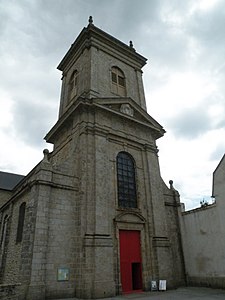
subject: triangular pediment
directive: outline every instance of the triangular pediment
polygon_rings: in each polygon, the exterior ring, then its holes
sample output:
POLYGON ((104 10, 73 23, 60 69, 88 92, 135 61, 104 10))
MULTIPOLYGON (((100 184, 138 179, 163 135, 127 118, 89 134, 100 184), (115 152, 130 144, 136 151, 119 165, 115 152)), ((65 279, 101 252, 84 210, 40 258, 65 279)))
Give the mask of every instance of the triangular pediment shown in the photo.
POLYGON ((165 131, 162 126, 143 109, 133 100, 130 98, 103 98, 99 99, 94 99, 94 103, 104 109, 110 110, 112 112, 116 113, 125 118, 127 118, 151 128, 157 132, 158 132, 158 138, 162 136, 165 132, 165 131))
POLYGON ((130 98, 93 98, 91 99, 79 97, 74 103, 72 102, 65 113, 62 115, 58 121, 49 132, 45 137, 46 141, 51 143, 53 142, 52 138, 56 133, 60 131, 60 128, 69 124, 70 121, 72 123, 73 115, 79 111, 79 107, 83 106, 91 106, 105 110, 109 111, 111 113, 119 115, 119 116, 137 124, 143 125, 152 131, 156 140, 164 135, 165 131, 161 125, 154 119, 143 109, 133 100, 130 98))

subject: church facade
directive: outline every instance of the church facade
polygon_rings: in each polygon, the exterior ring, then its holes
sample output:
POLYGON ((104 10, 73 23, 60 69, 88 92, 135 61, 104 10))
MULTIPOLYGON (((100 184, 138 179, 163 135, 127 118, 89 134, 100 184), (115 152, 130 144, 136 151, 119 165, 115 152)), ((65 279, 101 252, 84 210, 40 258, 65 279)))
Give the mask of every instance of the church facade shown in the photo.
POLYGON ((174 188, 171 181, 169 189, 161 178, 156 141, 163 136, 165 132, 162 126, 147 113, 142 77, 142 68, 146 63, 146 58, 136 52, 132 44, 126 45, 95 26, 90 17, 88 26, 83 29, 60 63, 58 68, 62 73, 62 86, 58 121, 46 135, 45 140, 54 145, 53 151, 44 150, 44 159, 10 191, 1 208, 0 284, 15 285, 19 299, 55 299, 75 297, 80 298, 102 298, 140 290, 149 290, 151 280, 166 279, 168 289, 186 284, 179 220, 180 206, 179 194, 174 188))

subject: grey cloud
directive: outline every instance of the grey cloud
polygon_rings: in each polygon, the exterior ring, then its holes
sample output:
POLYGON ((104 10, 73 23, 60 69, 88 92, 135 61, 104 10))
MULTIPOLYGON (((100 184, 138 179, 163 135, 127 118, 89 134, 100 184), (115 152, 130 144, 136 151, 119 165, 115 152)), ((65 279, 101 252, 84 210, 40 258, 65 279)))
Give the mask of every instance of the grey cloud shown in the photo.
MULTIPOLYGON (((155 74, 152 74, 154 84, 154 75, 159 80, 166 83, 167 75, 178 69, 185 68, 189 62, 190 50, 189 37, 194 33, 195 39, 207 46, 208 39, 218 32, 216 39, 209 44, 215 51, 213 56, 217 57, 216 42, 220 43, 222 49, 223 42, 221 36, 223 21, 223 13, 218 8, 210 16, 210 25, 208 24, 206 15, 197 13, 188 19, 186 15, 189 7, 195 1, 182 1, 178 0, 170 2, 162 0, 144 1, 140 3, 135 0, 115 0, 109 5, 109 1, 101 0, 91 0, 87 1, 77 0, 61 0, 35 1, 21 0, 20 2, 14 1, 3 1, 8 8, 0 11, 1 21, 4 26, 0 26, 0 33, 3 41, 7 38, 7 43, 3 42, 0 47, 3 67, 1 76, 5 79, 2 85, 5 90, 9 90, 12 86, 17 90, 14 99, 23 99, 21 109, 18 102, 14 112, 20 112, 20 117, 17 116, 21 129, 25 126, 21 119, 22 114, 26 119, 26 114, 35 116, 44 109, 46 104, 54 106, 54 114, 56 115, 59 98, 60 75, 55 69, 58 63, 78 34, 83 26, 87 25, 89 15, 93 15, 95 25, 127 43, 132 40, 137 51, 144 55, 148 52, 150 63, 153 62, 155 74), (165 16, 170 14, 179 15, 185 21, 180 24, 174 24, 166 20, 165 16), (29 105, 29 99, 35 93, 38 100, 34 111, 29 105), (7 53, 12 57, 19 55, 19 59, 11 64, 7 61, 7 53), (219 20, 219 25, 213 23, 215 18, 219 20), (9 7, 13 14, 9 15, 9 7), (38 101, 42 102, 41 106, 38 101)), ((206 110, 192 108, 168 121, 168 126, 175 130, 176 135, 190 139, 198 136, 211 128, 210 120, 206 110)), ((209 61, 213 55, 208 51, 209 61)), ((35 121, 31 127, 36 128, 35 121)), ((26 134, 32 134, 33 129, 26 134)), ((222 57, 218 55, 218 61, 222 57)), ((45 115, 44 119, 50 117, 45 115)))
POLYGON ((220 161, 225 152, 225 143, 220 143, 218 144, 214 146, 214 145, 209 145, 211 146, 213 150, 210 156, 210 160, 214 161, 218 161, 216 162, 220 161), (214 150, 213 148, 214 147, 214 150))
POLYGON ((224 44, 224 39, 225 15, 224 4, 221 0, 214 8, 210 10, 210 13, 204 11, 198 11, 194 14, 190 20, 189 26, 188 27, 190 34, 191 34, 196 37, 200 41, 205 44, 206 47, 210 46, 211 47, 215 47, 215 48, 222 44, 223 46, 224 44))
POLYGON ((222 1, 213 9, 207 12, 197 10, 194 14, 190 15, 188 13, 192 5, 197 3, 194 1, 175 1, 171 2, 161 1, 163 4, 158 13, 157 25, 151 24, 145 45, 148 47, 153 59, 158 66, 166 65, 169 71, 188 68, 192 63, 192 71, 195 66, 197 72, 207 69, 212 71, 220 66, 221 62, 224 63, 224 54, 225 42, 224 38, 225 16, 224 5, 222 1), (181 22, 176 22, 176 17, 181 18, 181 22), (166 18, 167 14, 169 16, 168 21, 166 18), (175 21, 172 20, 174 16, 175 21))
POLYGON ((197 66, 200 71, 200 68, 205 69, 207 65, 207 67, 212 70, 220 66, 222 61, 224 64, 224 54, 225 42, 224 38, 225 18, 225 14, 224 5, 223 1, 220 1, 209 12, 205 11, 196 11, 189 20, 187 25, 186 32, 195 40, 195 44, 198 48, 197 61, 197 66))
POLYGON ((176 115, 171 119, 167 119, 167 126, 172 129, 174 133, 177 137, 181 138, 190 139, 194 139, 211 129, 211 124, 209 114, 208 116, 207 111, 205 108, 198 107, 198 108, 194 107, 193 108, 189 108, 176 115))
POLYGON ((147 29, 140 32, 140 40, 145 41, 140 44, 143 49, 143 52, 150 53, 150 58, 157 67, 163 68, 167 69, 167 72, 171 72, 171 68, 174 69, 184 69, 186 66, 186 60, 189 55, 189 37, 185 34, 186 28, 186 23, 185 21, 180 24, 167 19, 167 16, 171 15, 171 12, 175 17, 178 15, 185 20, 185 16, 187 8, 187 2, 183 1, 175 1, 171 2, 159 1, 160 5, 159 5, 157 10, 155 10, 156 16, 151 20, 145 19, 142 29, 144 28, 147 29))
POLYGON ((3 41, 6 40, 7 42, 8 49, 5 49, 16 55, 18 51, 28 53, 33 56, 42 56, 43 54, 50 59, 56 56, 61 56, 65 46, 68 47, 78 33, 80 29, 79 23, 81 18, 80 9, 78 11, 75 1, 68 1, 66 6, 64 1, 25 1, 23 0, 19 2, 11 1, 5 4, 6 8, 1 13, 1 21, 4 25, 0 33, 3 41))
MULTIPOLYGON (((48 1, 29 1, 13 2, 14 12, 19 15, 14 18, 10 18, 6 15, 2 16, 6 23, 15 26, 4 26, 5 30, 4 37, 13 36, 11 42, 10 51, 17 51, 29 53, 33 56, 39 56, 44 54, 46 58, 52 59, 54 57, 60 58, 70 46, 81 29, 79 24, 87 25, 87 21, 89 14, 93 15, 96 26, 101 27, 106 31, 127 43, 131 40, 133 40, 135 48, 144 55, 151 49, 153 59, 160 55, 162 63, 169 64, 176 63, 184 61, 183 54, 186 50, 186 43, 185 39, 181 34, 177 40, 177 35, 173 33, 173 28, 162 20, 162 10, 166 2, 162 1, 143 1, 142 6, 135 0, 124 1, 116 0, 109 6, 108 2, 103 0, 81 1, 69 1, 65 2, 61 0, 48 1)), ((183 7, 178 0, 176 7, 183 7)))
POLYGON ((144 33, 146 34, 145 29, 149 29, 149 27, 153 26, 159 18, 160 5, 160 1, 145 1, 144 5, 140 5, 140 3, 134 0, 130 1, 115 1, 116 5, 114 8, 112 19, 114 26, 111 27, 115 29, 116 33, 117 32, 121 35, 123 39, 133 38, 135 40, 139 41, 140 36, 144 33))
POLYGON ((33 101, 29 101, 29 99, 24 100, 20 99, 15 99, 17 100, 14 106, 13 113, 13 125, 14 123, 13 131, 14 135, 18 137, 26 143, 32 146, 38 146, 43 143, 43 139, 53 122, 55 116, 53 116, 52 112, 51 107, 45 104, 44 107, 42 103, 37 103, 33 101))
POLYGON ((217 124, 216 125, 217 130, 218 129, 225 128, 225 119, 223 118, 222 120, 218 120, 217 124))

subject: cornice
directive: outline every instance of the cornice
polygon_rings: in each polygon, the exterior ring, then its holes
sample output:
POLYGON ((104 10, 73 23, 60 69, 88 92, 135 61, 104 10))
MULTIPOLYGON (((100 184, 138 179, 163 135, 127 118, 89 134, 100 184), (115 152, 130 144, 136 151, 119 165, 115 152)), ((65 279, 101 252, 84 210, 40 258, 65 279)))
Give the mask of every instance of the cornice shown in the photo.
POLYGON ((67 65, 73 60, 74 56, 78 56, 85 50, 83 49, 88 49, 93 46, 106 52, 112 52, 112 50, 116 52, 118 56, 124 56, 127 60, 129 59, 136 62, 141 68, 146 64, 147 60, 146 58, 136 52, 132 45, 129 46, 107 33, 92 24, 87 26, 88 27, 84 27, 72 45, 59 64, 57 68, 62 71, 64 71, 67 65))
POLYGON ((80 97, 73 103, 65 113, 61 116, 57 122, 47 134, 44 139, 50 143, 54 143, 54 138, 58 133, 62 127, 66 126, 73 121, 74 114, 79 112, 81 108, 83 109, 87 109, 91 108, 91 112, 93 113, 95 109, 99 109, 107 111, 113 114, 123 118, 130 122, 134 122, 140 125, 150 129, 155 139, 162 137, 164 135, 165 131, 161 125, 155 120, 144 110, 139 107, 132 99, 128 98, 121 98, 111 102, 111 104, 115 104, 115 103, 119 104, 128 103, 133 107, 143 116, 143 120, 139 120, 134 117, 125 114, 104 105, 106 100, 108 104, 109 102, 105 98, 102 102, 102 99, 94 99, 96 98, 89 99, 80 97))

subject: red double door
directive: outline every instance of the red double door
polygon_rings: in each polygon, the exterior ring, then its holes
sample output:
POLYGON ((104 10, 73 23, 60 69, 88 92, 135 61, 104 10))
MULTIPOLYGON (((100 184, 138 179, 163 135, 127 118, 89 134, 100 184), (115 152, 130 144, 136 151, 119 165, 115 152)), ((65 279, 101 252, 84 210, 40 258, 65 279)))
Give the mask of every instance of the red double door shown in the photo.
POLYGON ((125 293, 131 292, 139 290, 142 290, 142 279, 141 256, 140 232, 140 231, 121 230, 119 231, 120 245, 120 267, 121 275, 122 291, 125 293))

